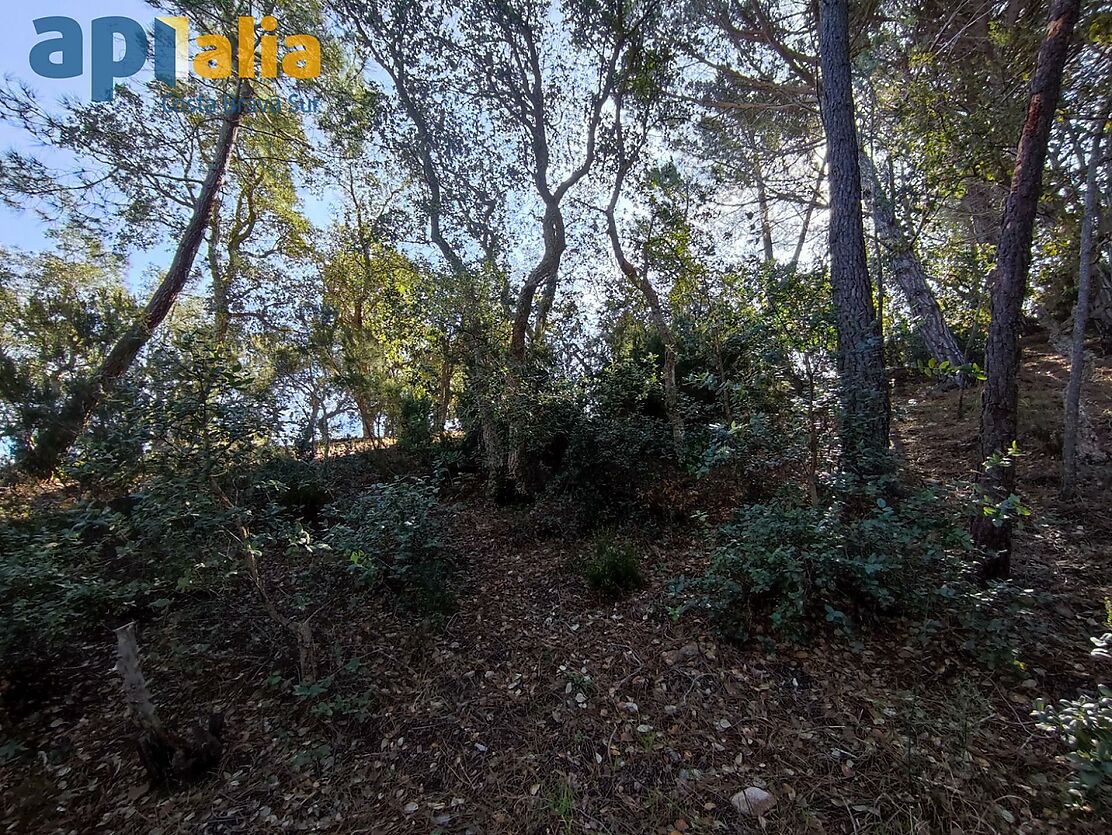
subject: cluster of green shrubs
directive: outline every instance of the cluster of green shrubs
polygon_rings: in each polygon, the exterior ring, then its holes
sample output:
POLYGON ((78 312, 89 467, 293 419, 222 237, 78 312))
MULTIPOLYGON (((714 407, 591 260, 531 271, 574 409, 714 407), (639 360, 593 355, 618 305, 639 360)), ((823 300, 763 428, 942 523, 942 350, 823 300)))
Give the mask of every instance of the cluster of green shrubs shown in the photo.
POLYGON ((159 588, 158 577, 128 577, 126 572, 115 573, 110 568, 127 564, 129 536, 124 515, 83 501, 65 510, 41 512, 5 506, 5 523, 0 526, 0 549, 4 556, 0 563, 0 658, 12 673, 30 666, 28 679, 40 671, 38 663, 50 657, 75 629, 93 627, 113 613, 124 613, 145 601, 154 600, 159 588))
POLYGON ((708 612, 725 634, 740 641, 761 633, 799 639, 816 620, 847 630, 857 623, 883 614, 907 614, 922 611, 956 575, 957 564, 948 552, 966 548, 969 540, 963 531, 937 512, 938 498, 926 492, 897 501, 883 497, 884 482, 871 486, 834 490, 825 502, 815 505, 790 490, 771 503, 742 506, 730 521, 717 529, 712 563, 704 577, 678 582, 678 590, 694 592, 688 604, 708 612))
MULTIPOLYGON (((295 582, 310 566, 342 579, 345 564, 367 585, 380 584, 425 612, 443 612, 451 607, 450 566, 443 557, 434 490, 424 481, 405 481, 376 485, 351 500, 337 501, 337 491, 316 463, 302 461, 273 444, 275 414, 254 379, 230 353, 201 334, 185 332, 154 345, 143 365, 135 369, 92 423, 66 470, 80 497, 53 500, 9 498, 0 515, 0 660, 13 669, 52 655, 81 636, 102 635, 123 620, 161 609, 189 590, 213 590, 238 576, 248 549, 265 556, 284 542, 320 540, 330 547, 332 554, 291 566, 295 582)), ((305 587, 298 595, 320 594, 322 589, 305 587)))
POLYGON ((1083 695, 1071 700, 1060 700, 1056 706, 1039 701, 1034 712, 1041 729, 1059 735, 1069 750, 1068 758, 1074 774, 1069 789, 1071 800, 1076 803, 1107 791, 1112 784, 1112 688, 1099 684, 1097 696, 1083 695))
POLYGON ((267 414, 240 364, 212 342, 192 333, 180 333, 153 347, 143 366, 134 370, 94 421, 67 469, 80 494, 76 501, 40 501, 5 508, 0 523, 0 546, 6 555, 0 570, 0 657, 10 661, 47 657, 78 632, 107 627, 137 611, 165 604, 168 595, 223 578, 241 544, 240 530, 250 521, 251 509, 238 500, 267 438, 267 414))
MULTIPOLYGON (((1068 749, 1068 760, 1073 770, 1073 778, 1069 785, 1068 792, 1072 804, 1077 805, 1088 799, 1097 798, 1108 800, 1112 795, 1112 688, 1098 684, 1097 695, 1083 694, 1074 699, 1062 699, 1054 706, 1041 699, 1037 701, 1033 713, 1040 729, 1058 735, 1068 749)), ((1112 659, 1112 631, 1090 639, 1094 646, 1091 656, 1107 661, 1112 659)), ((1112 629, 1112 601, 1105 599, 1106 626, 1112 629)))
POLYGON ((403 479, 390 483, 374 485, 353 500, 331 505, 324 512, 330 523, 322 541, 342 557, 362 585, 371 588, 382 582, 421 611, 430 614, 445 614, 453 608, 454 598, 451 588, 451 566, 445 555, 440 521, 436 514, 437 502, 434 488, 423 479, 403 479))

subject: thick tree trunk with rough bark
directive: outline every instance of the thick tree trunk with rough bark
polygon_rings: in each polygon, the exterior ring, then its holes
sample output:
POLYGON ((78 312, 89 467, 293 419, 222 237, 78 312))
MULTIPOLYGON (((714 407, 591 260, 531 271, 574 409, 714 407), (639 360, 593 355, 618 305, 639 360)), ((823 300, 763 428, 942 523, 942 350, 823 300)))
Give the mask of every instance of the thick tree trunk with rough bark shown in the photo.
MULTIPOLYGON (((1057 103, 1071 35, 1079 13, 1079 0, 1057 0, 1050 11, 1048 29, 1039 51, 1035 73, 1031 83, 1029 103, 1020 138, 1010 192, 1005 205, 996 263, 991 280, 990 323, 985 355, 986 382, 982 394, 980 430, 980 450, 982 461, 1007 451, 1017 438, 1018 375, 1020 364, 1019 328, 1031 257, 1032 236, 1048 142, 1057 103)), ((1009 575, 1012 544, 1012 520, 978 512, 972 522, 973 541, 989 555, 981 570, 983 579, 1005 578, 1009 575)), ((997 506, 1015 492, 1015 466, 998 464, 984 468, 977 483, 987 507, 997 506)))
MULTIPOLYGON (((117 342, 90 378, 80 385, 65 403, 56 417, 41 433, 34 449, 25 464, 27 471, 44 476, 51 474, 83 429, 89 417, 124 374, 171 309, 189 277, 196 254, 200 246, 224 178, 225 171, 240 125, 242 108, 238 107, 225 115, 211 163, 189 221, 182 235, 170 267, 138 319, 117 342)), ((248 82, 241 80, 236 86, 239 100, 251 94, 248 82)))
POLYGON ((852 92, 846 0, 821 0, 819 37, 822 77, 821 108, 827 143, 830 192, 830 251, 831 275, 838 336, 837 361, 840 386, 842 463, 843 469, 866 477, 884 470, 889 434, 889 401, 879 329, 868 272, 861 209, 861 184, 859 168, 859 151, 852 92))
MULTIPOLYGON (((1072 497, 1076 492, 1078 430, 1080 411, 1080 398, 1084 372, 1084 342, 1089 310, 1091 280, 1093 268, 1094 232, 1099 222, 1100 209, 1097 185, 1105 125, 1103 120, 1095 126, 1088 163, 1082 225, 1080 235, 1077 301, 1074 310, 1071 350, 1071 366, 1065 401, 1061 492, 1064 497, 1072 497)), ((1108 114, 1110 103, 1106 103, 1101 113, 1108 114)))
POLYGON ((873 161, 863 150, 860 155, 863 194, 866 206, 870 209, 879 243, 889 262, 893 276, 907 300, 914 326, 930 355, 940 361, 947 360, 954 366, 962 366, 965 361, 964 354, 945 321, 921 263, 897 222, 890 197, 886 194, 877 174, 873 161))

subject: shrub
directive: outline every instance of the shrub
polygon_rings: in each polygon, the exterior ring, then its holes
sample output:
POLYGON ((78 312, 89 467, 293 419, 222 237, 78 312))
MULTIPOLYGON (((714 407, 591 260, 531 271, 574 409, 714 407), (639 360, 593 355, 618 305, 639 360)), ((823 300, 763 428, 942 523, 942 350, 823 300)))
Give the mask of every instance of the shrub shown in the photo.
POLYGON ((6 668, 26 675, 25 664, 48 658, 66 647, 78 631, 106 625, 108 619, 154 595, 160 583, 151 571, 142 576, 126 577, 127 572, 105 570, 105 565, 117 564, 125 556, 131 534, 122 515, 84 502, 66 510, 55 512, 38 511, 22 519, 8 518, 0 528, 0 548, 5 556, 0 562, 0 660, 6 668))
POLYGON ((627 594, 643 584, 643 580, 637 555, 632 546, 615 541, 610 535, 597 537, 593 544, 591 552, 582 566, 582 573, 589 587, 599 594, 609 598, 618 598, 627 594))
POLYGON ((784 421, 763 413, 754 413, 743 423, 735 423, 729 426, 715 425, 707 430, 707 438, 703 453, 695 468, 697 475, 704 476, 723 468, 755 484, 776 482, 774 473, 797 464, 802 460, 805 449, 805 438, 795 427, 785 426, 784 421))
POLYGON ((326 509, 326 515, 335 520, 324 538, 325 543, 341 554, 352 570, 368 585, 373 585, 379 576, 420 610, 438 614, 452 608, 453 598, 449 586, 450 568, 443 554, 440 523, 435 514, 437 503, 434 490, 422 479, 403 480, 375 485, 351 502, 333 504, 326 509))
POLYGON ((1038 727, 1043 730, 1058 734, 1069 749, 1068 759, 1074 771, 1069 791, 1074 802, 1079 802, 1096 793, 1107 790, 1112 781, 1112 688, 1099 684, 1097 697, 1083 696, 1073 700, 1060 700, 1057 706, 1047 705, 1042 699, 1037 702, 1033 715, 1039 720, 1038 727))
POLYGON ((226 347, 214 343, 203 331, 171 332, 117 391, 80 442, 70 472, 87 492, 125 507, 130 536, 127 549, 132 561, 131 572, 154 572, 186 586, 196 583, 202 575, 227 564, 242 551, 242 530, 251 525, 252 511, 241 502, 270 433, 266 402, 255 393, 251 376, 226 347))
POLYGON ((669 427, 655 403, 659 386, 649 363, 622 356, 616 358, 581 392, 566 391, 547 399, 544 416, 548 427, 543 429, 549 439, 548 463, 555 476, 548 489, 549 497, 563 501, 572 509, 577 523, 587 530, 612 525, 646 510, 641 499, 641 488, 648 480, 647 475, 672 459, 673 453, 669 427))
POLYGON ((145 364, 133 371, 95 418, 88 433, 81 438, 69 470, 90 500, 51 507, 47 501, 23 508, 0 508, 0 550, 5 554, 0 570, 0 658, 45 657, 86 630, 105 626, 135 609, 168 602, 165 595, 211 577, 220 581, 243 547, 242 531, 253 521, 252 510, 240 502, 269 430, 259 399, 252 394, 250 377, 234 357, 199 333, 172 333, 153 347, 145 364))
POLYGON ((846 630, 860 617, 917 609, 928 600, 941 569, 946 547, 961 538, 931 517, 929 507, 920 497, 903 502, 899 509, 880 496, 848 493, 825 506, 807 506, 791 499, 745 507, 717 531, 717 546, 709 572, 693 584, 700 594, 693 605, 707 608, 727 635, 742 640, 767 630, 798 638, 811 620, 821 619, 846 630))

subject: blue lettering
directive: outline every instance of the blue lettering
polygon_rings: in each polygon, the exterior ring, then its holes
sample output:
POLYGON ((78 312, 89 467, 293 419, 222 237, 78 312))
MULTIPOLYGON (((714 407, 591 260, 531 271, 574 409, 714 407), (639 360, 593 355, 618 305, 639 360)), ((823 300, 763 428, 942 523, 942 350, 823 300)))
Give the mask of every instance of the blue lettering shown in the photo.
POLYGON ((112 99, 115 79, 129 77, 139 71, 146 62, 148 42, 143 28, 132 19, 118 16, 96 18, 92 22, 91 51, 92 101, 106 101, 112 99), (123 35, 124 52, 118 61, 114 56, 114 39, 116 34, 123 35))
POLYGON ((33 23, 37 34, 41 35, 48 32, 57 32, 61 36, 36 43, 29 53, 30 68, 38 75, 48 78, 72 78, 80 75, 82 71, 83 54, 82 31, 76 20, 63 16, 51 16, 35 19, 33 23), (61 54, 61 60, 57 62, 50 60, 54 54, 61 54))

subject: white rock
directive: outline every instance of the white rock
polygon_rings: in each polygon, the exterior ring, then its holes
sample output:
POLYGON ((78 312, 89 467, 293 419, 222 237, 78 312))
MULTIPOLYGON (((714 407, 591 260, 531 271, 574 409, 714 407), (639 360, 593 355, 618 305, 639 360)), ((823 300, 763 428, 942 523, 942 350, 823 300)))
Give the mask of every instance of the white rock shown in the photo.
POLYGON ((754 786, 737 793, 731 798, 731 803, 742 815, 755 816, 760 816, 765 814, 775 806, 776 798, 765 790, 754 786))

